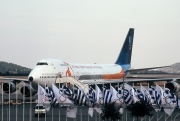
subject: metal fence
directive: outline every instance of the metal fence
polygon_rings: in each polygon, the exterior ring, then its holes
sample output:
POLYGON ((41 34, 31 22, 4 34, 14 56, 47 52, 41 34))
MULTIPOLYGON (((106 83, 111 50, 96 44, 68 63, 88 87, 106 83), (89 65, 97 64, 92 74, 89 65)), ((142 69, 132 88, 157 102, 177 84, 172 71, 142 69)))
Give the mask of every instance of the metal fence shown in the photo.
MULTIPOLYGON (((37 103, 34 99, 34 98, 30 100, 33 100, 33 102, 27 102, 24 98, 22 94, 21 94, 17 91, 13 93, 8 93, 10 94, 3 93, 2 86, 0 89, 0 108, 1 106, 0 115, 0 121, 102 121, 101 116, 100 114, 95 111, 94 110, 93 117, 92 117, 88 115, 88 107, 82 106, 78 106, 78 109, 77 114, 75 119, 66 117, 66 108, 65 106, 57 107, 53 107, 44 115, 43 116, 39 115, 36 118, 35 113, 35 107, 37 103)), ((138 120, 141 121, 179 121, 180 119, 180 111, 179 109, 175 109, 175 110, 170 117, 163 111, 157 112, 153 111, 153 116, 151 117, 147 116, 143 117, 139 117, 138 120)), ((131 121, 136 121, 137 119, 136 117, 132 117, 130 116, 130 112, 125 108, 123 112, 123 114, 119 120, 128 121, 133 120, 131 121)), ((35 96, 36 98, 38 97, 36 96, 35 96)))

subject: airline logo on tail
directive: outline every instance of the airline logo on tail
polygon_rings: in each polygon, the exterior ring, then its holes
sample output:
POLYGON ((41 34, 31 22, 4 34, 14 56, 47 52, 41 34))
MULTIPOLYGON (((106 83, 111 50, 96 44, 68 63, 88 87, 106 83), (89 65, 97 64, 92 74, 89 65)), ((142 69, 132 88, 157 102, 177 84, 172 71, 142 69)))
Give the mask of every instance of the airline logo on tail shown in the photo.
POLYGON ((132 48, 132 39, 133 38, 129 37, 129 50, 133 49, 132 48))

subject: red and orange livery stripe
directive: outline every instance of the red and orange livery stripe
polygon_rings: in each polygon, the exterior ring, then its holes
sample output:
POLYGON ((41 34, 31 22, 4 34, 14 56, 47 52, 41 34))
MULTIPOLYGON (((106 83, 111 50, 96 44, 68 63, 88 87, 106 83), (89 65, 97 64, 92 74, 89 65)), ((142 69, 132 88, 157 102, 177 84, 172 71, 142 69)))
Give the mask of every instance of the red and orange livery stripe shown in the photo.
POLYGON ((105 80, 110 79, 120 79, 124 77, 125 75, 124 70, 121 71, 121 72, 113 74, 107 74, 103 75, 103 79, 107 79, 105 80))

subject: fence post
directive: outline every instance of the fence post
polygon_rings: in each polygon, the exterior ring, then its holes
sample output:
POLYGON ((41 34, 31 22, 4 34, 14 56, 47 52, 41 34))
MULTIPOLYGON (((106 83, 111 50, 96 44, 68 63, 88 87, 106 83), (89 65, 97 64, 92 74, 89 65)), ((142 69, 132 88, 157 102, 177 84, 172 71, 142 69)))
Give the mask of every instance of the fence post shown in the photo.
POLYGON ((10 83, 9 85, 9 121, 10 121, 10 83))
MULTIPOLYGON (((25 102, 24 99, 24 95, 23 95, 23 120, 24 121, 24 106, 25 102)), ((23 91, 24 92, 22 93, 25 94, 25 82, 24 84, 23 91)))
POLYGON ((3 121, 3 107, 4 103, 3 94, 4 93, 3 90, 3 82, 1 87, 2 89, 2 121, 3 121))
POLYGON ((176 117, 180 114, 179 113, 174 117, 174 121, 175 121, 176 117))
MULTIPOLYGON (((16 121, 18 121, 17 118, 18 117, 17 114, 17 93, 18 91, 16 89, 16 121)), ((17 86, 17 83, 16 84, 17 86)))

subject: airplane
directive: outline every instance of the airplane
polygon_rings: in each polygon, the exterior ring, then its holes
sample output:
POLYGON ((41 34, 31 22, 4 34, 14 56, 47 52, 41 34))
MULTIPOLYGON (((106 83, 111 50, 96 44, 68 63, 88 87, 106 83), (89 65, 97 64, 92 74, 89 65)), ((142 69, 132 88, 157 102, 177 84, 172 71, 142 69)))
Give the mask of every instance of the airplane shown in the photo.
MULTIPOLYGON (((44 59, 40 60, 30 73, 27 79, 6 78, 6 80, 11 80, 11 81, 3 83, 3 91, 6 93, 11 93, 15 92, 17 88, 16 85, 21 82, 25 82, 21 86, 20 91, 25 97, 29 97, 36 94, 37 92, 38 85, 39 83, 42 87, 46 84, 51 87, 51 83, 56 83, 57 78, 61 79, 66 78, 73 81, 77 81, 78 83, 85 84, 92 84, 96 83, 100 84, 107 83, 117 83, 122 82, 124 78, 131 66, 131 59, 133 44, 134 32, 134 28, 130 28, 127 35, 121 50, 118 57, 114 64, 81 64, 71 63, 63 60, 55 59, 44 59)), ((180 90, 179 80, 174 80, 171 78, 159 78, 157 79, 136 79, 126 80, 126 82, 140 82, 147 81, 145 82, 151 81, 149 82, 160 81, 167 81, 166 87, 170 89, 173 92, 179 92, 180 90)), ((160 67, 152 67, 154 68, 150 68, 148 69, 162 68, 160 67)), ((139 69, 135 69, 133 70, 137 70, 139 69)))

